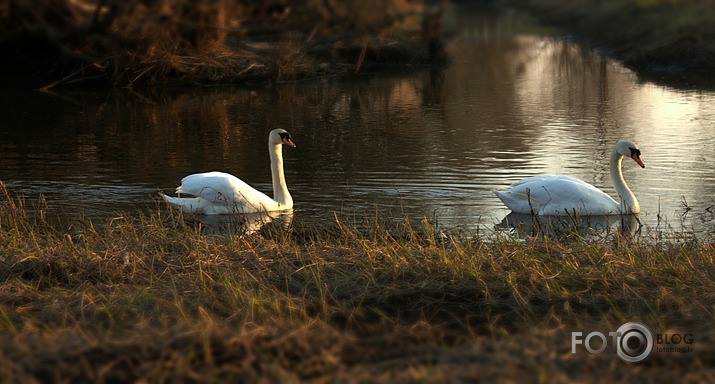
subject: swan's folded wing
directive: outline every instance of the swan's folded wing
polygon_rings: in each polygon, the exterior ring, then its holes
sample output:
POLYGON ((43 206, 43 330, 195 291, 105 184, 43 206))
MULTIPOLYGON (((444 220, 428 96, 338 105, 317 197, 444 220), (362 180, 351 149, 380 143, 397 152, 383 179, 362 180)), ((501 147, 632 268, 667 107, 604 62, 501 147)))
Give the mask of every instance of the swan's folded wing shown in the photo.
POLYGON ((180 194, 186 194, 197 197, 201 197, 210 201, 215 201, 224 200, 229 196, 233 195, 235 186, 242 187, 250 187, 244 182, 232 175, 220 172, 208 172, 204 173, 193 174, 183 177, 181 187, 176 191, 180 194))
POLYGON ((181 194, 186 194, 202 198, 211 204, 224 205, 229 206, 231 210, 238 212, 256 212, 274 210, 276 204, 273 200, 263 193, 255 189, 243 181, 232 175, 221 172, 208 172, 206 173, 194 174, 184 177, 179 192, 181 194))
POLYGON ((560 175, 546 174, 544 175, 540 175, 528 177, 522 179, 515 182, 510 185, 510 189, 521 185, 535 183, 541 183, 558 182, 562 181, 574 183, 581 184, 586 187, 595 188, 590 184, 584 181, 574 177, 565 175, 560 175))
POLYGON ((592 185, 578 179, 568 176, 543 175, 527 178, 515 183, 509 190, 496 193, 499 197, 513 212, 528 213, 532 212, 547 215, 563 215, 575 212, 587 212, 597 214, 607 214, 618 213, 618 204, 609 196, 592 185))

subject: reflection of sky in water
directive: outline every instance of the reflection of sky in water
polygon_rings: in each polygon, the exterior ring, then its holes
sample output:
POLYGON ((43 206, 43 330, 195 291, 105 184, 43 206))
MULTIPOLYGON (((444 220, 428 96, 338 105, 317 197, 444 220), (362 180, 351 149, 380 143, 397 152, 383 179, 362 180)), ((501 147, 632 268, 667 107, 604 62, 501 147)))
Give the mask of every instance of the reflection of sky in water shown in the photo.
POLYGON ((376 208, 414 217, 437 217, 442 227, 492 227, 509 212, 493 193, 520 178, 541 173, 562 173, 581 178, 616 196, 608 172, 608 159, 613 143, 625 137, 639 144, 648 168, 642 170, 626 158, 623 175, 640 200, 645 224, 656 227, 659 213, 677 227, 681 220, 699 231, 713 231, 715 170, 709 165, 715 157, 715 97, 710 91, 684 91, 640 82, 627 70, 571 43, 540 37, 529 24, 512 12, 504 17, 469 17, 466 12, 452 13, 453 23, 463 30, 450 45, 455 60, 442 72, 421 72, 399 76, 367 76, 353 80, 322 79, 283 84, 271 89, 215 88, 159 92, 154 90, 140 97, 128 91, 103 94, 69 92, 53 96, 37 94, 1 94, 0 112, 7 117, 0 129, 0 181, 31 199, 41 192, 58 211, 108 218, 118 211, 156 206, 156 191, 170 192, 187 173, 217 170, 233 173, 258 189, 270 194, 270 174, 265 140, 268 130, 278 127, 290 130, 298 147, 284 149, 286 177, 295 202, 295 218, 314 222, 331 218, 334 211, 366 213, 376 208), (693 209, 682 217, 684 200, 693 209))

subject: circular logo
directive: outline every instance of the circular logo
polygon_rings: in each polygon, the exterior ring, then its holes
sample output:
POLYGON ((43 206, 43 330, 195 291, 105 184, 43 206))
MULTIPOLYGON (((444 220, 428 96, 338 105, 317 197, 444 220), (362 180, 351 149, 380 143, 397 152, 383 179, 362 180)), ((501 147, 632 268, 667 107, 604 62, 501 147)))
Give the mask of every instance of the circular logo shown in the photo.
POLYGON ((617 331, 620 335, 617 345, 617 354, 622 360, 630 362, 640 362, 649 356, 652 351, 654 344, 653 336, 650 330, 645 325, 638 323, 628 322, 619 327, 617 331))

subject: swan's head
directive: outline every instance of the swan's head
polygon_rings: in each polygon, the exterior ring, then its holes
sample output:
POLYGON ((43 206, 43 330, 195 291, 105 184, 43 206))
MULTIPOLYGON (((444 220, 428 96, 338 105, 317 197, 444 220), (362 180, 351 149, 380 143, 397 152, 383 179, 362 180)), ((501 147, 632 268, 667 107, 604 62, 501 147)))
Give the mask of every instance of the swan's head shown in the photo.
POLYGON ((290 134, 286 130, 282 129, 273 129, 269 134, 269 142, 274 145, 287 145, 291 147, 296 147, 295 143, 293 142, 290 134))
POLYGON ((641 156, 641 152, 635 143, 625 140, 620 140, 616 145, 614 149, 619 155, 623 156, 627 156, 633 159, 641 168, 645 168, 645 164, 640 157, 641 156))

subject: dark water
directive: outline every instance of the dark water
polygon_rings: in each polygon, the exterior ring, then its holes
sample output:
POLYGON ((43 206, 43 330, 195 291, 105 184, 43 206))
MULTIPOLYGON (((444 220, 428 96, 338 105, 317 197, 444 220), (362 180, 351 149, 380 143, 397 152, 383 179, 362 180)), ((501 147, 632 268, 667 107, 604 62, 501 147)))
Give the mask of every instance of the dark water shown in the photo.
POLYGON ((551 37, 527 18, 514 12, 452 11, 446 16, 453 35, 448 47, 454 58, 449 68, 439 71, 409 69, 402 75, 371 74, 352 79, 325 78, 264 88, 210 87, 174 90, 91 92, 64 91, 55 94, 0 92, 0 179, 10 189, 31 200, 43 193, 51 209, 64 215, 109 218, 120 212, 156 207, 157 191, 171 192, 185 174, 213 170, 227 171, 270 194, 270 172, 266 143, 267 131, 280 127, 290 131, 298 147, 284 149, 287 183, 295 201, 294 219, 310 222, 331 219, 333 212, 373 213, 377 209, 392 217, 429 218, 445 229, 460 228, 489 231, 509 212, 493 193, 521 178, 542 173, 561 173, 581 178, 616 196, 608 172, 608 156, 615 141, 627 138, 639 144, 646 169, 624 160, 624 176, 642 204, 641 222, 652 229, 666 226, 707 237, 715 233, 715 93, 693 87, 676 88, 640 81, 632 72, 577 44, 551 37))

